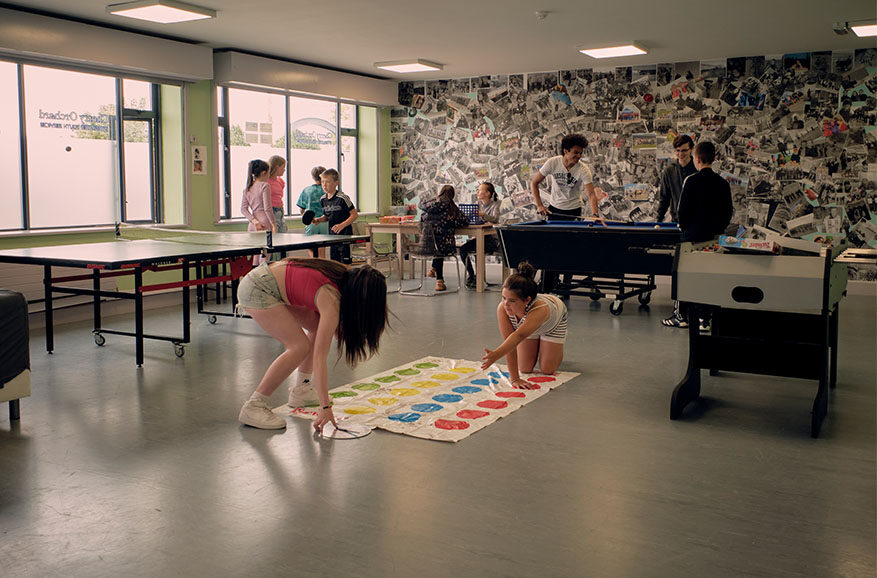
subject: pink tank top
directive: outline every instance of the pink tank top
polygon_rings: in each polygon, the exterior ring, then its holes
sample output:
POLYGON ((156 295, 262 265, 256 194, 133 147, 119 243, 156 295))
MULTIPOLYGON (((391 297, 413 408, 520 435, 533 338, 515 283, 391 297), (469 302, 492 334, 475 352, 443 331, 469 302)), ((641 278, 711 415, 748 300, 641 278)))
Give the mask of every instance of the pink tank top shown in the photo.
POLYGON ((315 302, 316 292, 324 285, 329 284, 337 291, 338 287, 322 273, 315 269, 309 267, 299 266, 290 263, 286 266, 285 281, 287 295, 290 305, 305 307, 318 313, 315 302))
POLYGON ((285 183, 283 179, 279 177, 269 177, 268 182, 271 192, 271 202, 273 207, 283 208, 283 190, 285 186, 285 183))

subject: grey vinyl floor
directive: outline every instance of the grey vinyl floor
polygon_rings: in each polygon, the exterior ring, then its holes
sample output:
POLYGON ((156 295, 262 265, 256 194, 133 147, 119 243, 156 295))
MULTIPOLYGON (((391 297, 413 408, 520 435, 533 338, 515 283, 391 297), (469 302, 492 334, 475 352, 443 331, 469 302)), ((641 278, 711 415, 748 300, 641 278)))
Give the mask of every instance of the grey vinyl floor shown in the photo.
MULTIPOLYGON (((563 368, 583 375, 455 445, 377 431, 358 441, 316 440, 307 421, 291 420, 286 431, 266 432, 238 425, 236 412, 280 347, 248 320, 223 318, 215 326, 193 317, 193 341, 180 359, 166 342, 147 341, 145 366, 135 368, 132 339, 110 335, 104 348, 94 346, 87 321, 57 327, 55 354, 45 354, 43 330, 32 330, 33 396, 22 401, 22 420, 11 424, 5 406, 0 409, 0 576, 333 576, 337 577, 650 576, 874 576, 877 487, 875 408, 875 297, 850 295, 841 308, 839 380, 820 439, 809 437, 809 418, 816 382, 739 374, 704 377, 703 398, 678 421, 669 421, 669 398, 687 363, 686 333, 659 325, 671 309, 667 289, 656 293, 649 311, 629 303, 618 318, 608 314, 608 301, 570 300, 570 336, 563 368)), ((493 311, 500 294, 466 292, 429 299, 392 295, 389 303, 397 317, 379 356, 351 371, 342 363, 330 367, 330 383, 340 385, 428 355, 477 360, 483 347, 499 344, 493 311)), ((179 331, 179 311, 171 308, 147 312, 147 332, 179 331)), ((132 318, 124 315, 111 321, 121 327, 132 318)), ((285 390, 279 390, 272 401, 284 403, 285 390)))

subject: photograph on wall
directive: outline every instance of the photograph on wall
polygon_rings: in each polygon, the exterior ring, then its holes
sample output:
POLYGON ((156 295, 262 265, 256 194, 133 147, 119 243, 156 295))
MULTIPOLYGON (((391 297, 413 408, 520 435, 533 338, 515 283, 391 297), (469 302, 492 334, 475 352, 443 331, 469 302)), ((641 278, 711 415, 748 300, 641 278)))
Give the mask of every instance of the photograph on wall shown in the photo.
POLYGON ((675 63, 674 74, 674 79, 678 79, 693 80, 700 76, 700 61, 691 61, 689 62, 679 62, 675 63))
POLYGON ((202 145, 193 145, 191 149, 192 153, 192 175, 207 175, 206 158, 206 148, 202 145))

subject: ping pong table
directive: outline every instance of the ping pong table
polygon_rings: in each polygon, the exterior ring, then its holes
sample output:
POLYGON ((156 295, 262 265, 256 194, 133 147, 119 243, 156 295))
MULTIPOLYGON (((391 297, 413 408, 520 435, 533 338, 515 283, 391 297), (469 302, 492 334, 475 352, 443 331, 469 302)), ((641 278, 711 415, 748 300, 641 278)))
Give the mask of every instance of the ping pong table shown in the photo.
POLYGON ((211 323, 215 322, 215 315, 232 315, 203 309, 203 286, 231 282, 234 304, 238 280, 250 270, 252 257, 267 252, 283 253, 300 250, 316 250, 327 246, 366 242, 369 236, 347 235, 307 235, 292 233, 276 233, 270 236, 263 232, 217 233, 181 232, 161 238, 120 239, 106 242, 0 250, 0 262, 42 265, 45 300, 46 348, 50 354, 54 349, 53 320, 53 294, 85 295, 93 298, 94 339, 97 346, 105 343, 105 334, 134 336, 137 367, 144 364, 144 339, 170 341, 178 358, 184 355, 184 345, 190 342, 190 287, 198 288, 198 312, 211 315, 211 323), (144 334, 143 313, 143 297, 145 293, 175 288, 182 288, 182 336, 144 334), (101 298, 116 298, 133 300, 135 304, 135 327, 133 332, 103 328, 101 317, 101 298), (133 275, 133 291, 101 289, 101 279, 133 275), (144 285, 144 272, 180 271, 181 280, 144 285), (68 267, 86 269, 88 273, 58 277, 52 276, 52 267, 68 267), (92 288, 64 286, 64 283, 92 279, 92 288), (196 273, 196 279, 190 279, 192 267, 196 273), (211 269, 214 274, 204 274, 211 269))

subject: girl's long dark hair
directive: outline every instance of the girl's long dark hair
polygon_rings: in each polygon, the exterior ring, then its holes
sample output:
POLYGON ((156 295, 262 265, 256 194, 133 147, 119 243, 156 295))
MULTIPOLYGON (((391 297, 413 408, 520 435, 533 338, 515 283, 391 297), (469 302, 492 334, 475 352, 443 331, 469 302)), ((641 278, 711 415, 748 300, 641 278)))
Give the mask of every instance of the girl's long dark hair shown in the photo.
POLYGON ((248 190, 253 184, 258 176, 262 173, 269 170, 269 166, 266 162, 259 159, 250 161, 248 168, 248 173, 246 189, 248 190))
POLYGON ((520 299, 525 300, 526 298, 535 299, 538 293, 538 286, 535 281, 536 270, 528 261, 522 261, 517 265, 516 272, 508 277, 503 284, 504 288, 515 293, 520 299))
POLYGON ((460 210, 454 201, 455 195, 455 190, 453 186, 449 185, 444 185, 440 190, 438 198, 449 203, 449 207, 448 211, 450 216, 455 220, 458 219, 461 214, 460 210))
POLYGON ((345 360, 350 367, 354 367, 360 362, 368 359, 378 352, 380 339, 387 325, 388 311, 386 300, 387 292, 385 277, 381 272, 367 265, 352 267, 333 261, 322 259, 289 258, 285 260, 297 266, 306 267, 317 270, 338 286, 340 293, 340 303, 338 333, 338 348, 340 353, 343 344, 345 360))

